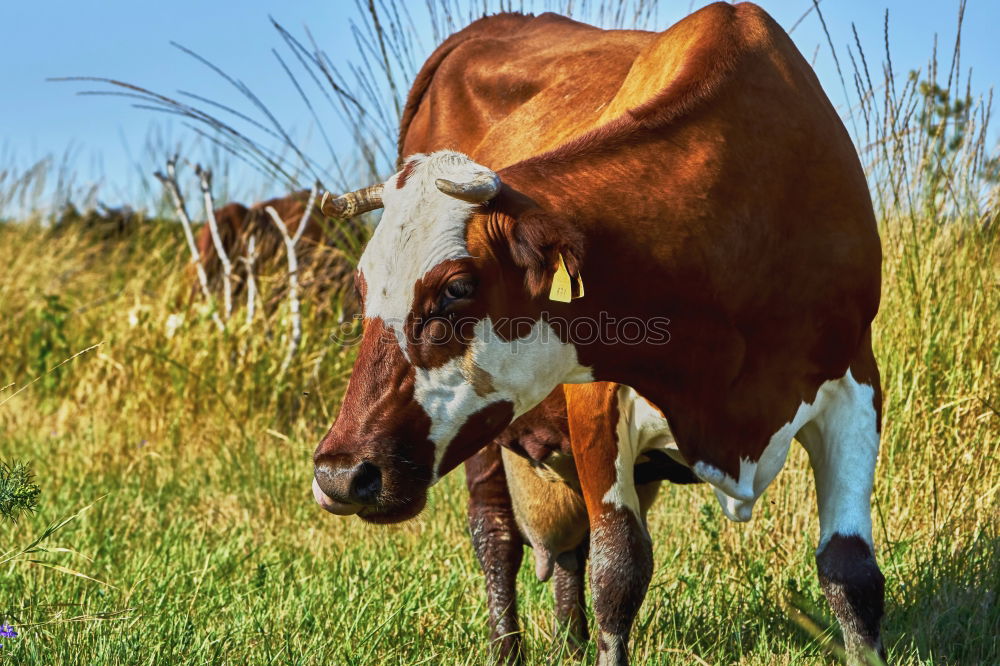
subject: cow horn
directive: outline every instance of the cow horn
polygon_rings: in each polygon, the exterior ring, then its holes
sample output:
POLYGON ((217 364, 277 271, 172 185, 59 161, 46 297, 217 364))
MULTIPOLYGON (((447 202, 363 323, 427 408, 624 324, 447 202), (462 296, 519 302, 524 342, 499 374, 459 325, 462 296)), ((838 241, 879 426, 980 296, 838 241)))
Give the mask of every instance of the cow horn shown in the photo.
POLYGON ((501 181, 495 173, 491 171, 479 174, 469 182, 458 183, 442 178, 436 179, 435 184, 440 191, 448 195, 470 203, 482 203, 490 200, 496 196, 500 189, 501 181))
POLYGON ((382 196, 383 184, 377 184, 333 198, 329 192, 325 192, 320 205, 320 209, 325 216, 343 219, 347 219, 383 207, 382 196))

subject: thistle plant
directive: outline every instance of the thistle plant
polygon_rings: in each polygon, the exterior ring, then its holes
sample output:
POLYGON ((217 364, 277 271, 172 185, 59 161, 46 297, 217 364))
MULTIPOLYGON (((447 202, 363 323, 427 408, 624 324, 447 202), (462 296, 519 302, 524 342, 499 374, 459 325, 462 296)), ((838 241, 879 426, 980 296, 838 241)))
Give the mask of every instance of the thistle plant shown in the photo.
POLYGON ((33 475, 28 464, 17 461, 8 462, 0 460, 0 517, 8 519, 15 523, 20 514, 32 512, 37 508, 38 497, 40 493, 39 487, 32 481, 33 475))

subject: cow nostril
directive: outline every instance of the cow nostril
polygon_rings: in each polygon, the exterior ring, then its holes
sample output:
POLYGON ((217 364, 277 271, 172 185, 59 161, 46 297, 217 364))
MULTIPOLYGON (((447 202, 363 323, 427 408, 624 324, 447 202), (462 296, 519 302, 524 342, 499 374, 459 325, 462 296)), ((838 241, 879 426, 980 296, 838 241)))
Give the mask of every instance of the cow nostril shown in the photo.
POLYGON ((343 468, 335 464, 325 460, 324 462, 316 464, 314 476, 322 491, 327 495, 340 501, 345 499, 343 491, 344 484, 342 483, 343 475, 343 468))
POLYGON ((375 465, 368 462, 362 462, 356 467, 351 484, 351 490, 350 494, 353 499, 359 503, 368 505, 374 504, 381 490, 382 485, 381 478, 381 470, 375 465))
POLYGON ((382 488, 382 477, 380 467, 367 461, 357 463, 349 457, 322 460, 315 465, 315 477, 317 484, 324 494, 334 502, 368 506, 376 504, 382 488))

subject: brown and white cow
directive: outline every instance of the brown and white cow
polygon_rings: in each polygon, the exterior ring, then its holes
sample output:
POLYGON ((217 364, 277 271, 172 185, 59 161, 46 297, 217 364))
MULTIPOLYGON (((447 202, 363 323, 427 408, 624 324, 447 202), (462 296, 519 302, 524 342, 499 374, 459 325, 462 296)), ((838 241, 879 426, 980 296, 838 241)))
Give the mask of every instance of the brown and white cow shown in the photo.
MULTIPOLYGON (((502 100, 514 109, 487 123, 471 112, 468 130, 480 138, 472 157, 447 150, 412 157, 383 186, 330 202, 333 211, 359 201, 386 210, 360 261, 357 279, 364 305, 364 337, 339 416, 315 452, 315 494, 326 509, 380 524, 408 519, 422 509, 430 486, 562 384, 612 380, 633 387, 667 415, 680 456, 698 478, 712 485, 727 517, 749 521, 755 502, 781 469, 793 436, 807 448, 817 484, 820 528, 817 562, 822 588, 840 622, 852 660, 879 650, 884 580, 874 559, 870 502, 879 438, 881 394, 869 329, 879 304, 881 249, 864 174, 851 140, 810 68, 783 30, 757 5, 715 3, 661 33, 599 30, 557 17, 505 17, 485 36, 449 39, 421 71, 426 89, 440 98, 418 105, 408 125, 432 137, 447 123, 464 123, 463 110, 502 100), (551 283, 564 264, 585 296, 567 303, 549 301, 551 283), (670 318, 669 345, 632 333, 633 324, 670 318), (607 330, 597 337, 577 334, 596 325, 607 330), (538 149, 530 158, 517 155, 526 142, 538 149)), ((599 635, 599 663, 625 663, 629 627, 648 582, 651 547, 632 480, 638 451, 615 440, 592 410, 593 399, 617 400, 596 387, 586 410, 567 399, 573 452, 590 523, 591 577, 599 635)))
MULTIPOLYGON (((523 555, 523 544, 532 546, 537 578, 554 581, 556 634, 566 637, 572 653, 587 641, 584 571, 588 548, 589 523, 569 443, 569 429, 564 392, 579 391, 573 386, 559 389, 508 427, 489 445, 466 460, 466 479, 469 492, 468 519, 471 539, 485 577, 490 628, 501 661, 517 661, 522 654, 517 608, 516 579, 523 555)), ((405 165, 405 156, 448 148, 464 151, 484 162, 524 159, 543 151, 544 134, 537 133, 538 124, 547 122, 548 105, 535 103, 531 107, 511 102, 511 89, 479 98, 473 107, 465 105, 463 77, 450 70, 463 65, 466 47, 517 29, 517 41, 523 44, 526 32, 534 32, 542 40, 554 37, 553 31, 577 33, 581 28, 590 31, 585 42, 577 39, 576 51, 601 47, 603 65, 624 73, 636 53, 621 49, 620 34, 607 41, 603 32, 551 15, 537 18, 504 13, 476 22, 445 41, 428 60, 412 85, 401 124, 399 147, 400 167, 405 165), (479 130, 509 114, 518 114, 517 128, 507 136, 506 146, 492 138, 484 141, 479 130), (463 122, 448 122, 458 111, 463 122)), ((637 487, 643 515, 654 499, 661 479, 683 484, 699 481, 687 468, 665 456, 653 459, 644 456, 635 474, 643 481, 637 487)), ((614 430, 619 419, 633 416, 627 410, 595 402, 594 407, 614 430)), ((561 85, 549 57, 550 71, 529 87, 551 93, 550 84, 561 85)), ((658 414, 656 427, 663 425, 656 437, 670 437, 665 421, 658 414)), ((561 59, 578 58, 573 48, 558 49, 561 59)), ((362 197, 350 196, 353 205, 363 206, 362 197)), ((626 614, 619 622, 631 623, 632 614, 626 614)), ((516 95, 525 95, 523 80, 516 95)))

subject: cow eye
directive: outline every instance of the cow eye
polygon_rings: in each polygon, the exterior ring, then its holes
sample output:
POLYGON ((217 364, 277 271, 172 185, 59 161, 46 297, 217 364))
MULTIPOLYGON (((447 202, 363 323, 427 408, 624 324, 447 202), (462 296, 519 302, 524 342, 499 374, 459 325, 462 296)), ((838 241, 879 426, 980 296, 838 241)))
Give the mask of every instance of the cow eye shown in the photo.
POLYGON ((446 285, 443 291, 443 300, 446 302, 459 300, 469 298, 473 293, 475 289, 475 283, 470 279, 458 279, 450 282, 446 285))
POLYGON ((431 313, 442 314, 453 314, 456 308, 468 303, 475 291, 476 283, 472 278, 458 278, 451 281, 444 286, 439 293, 438 299, 431 313))

